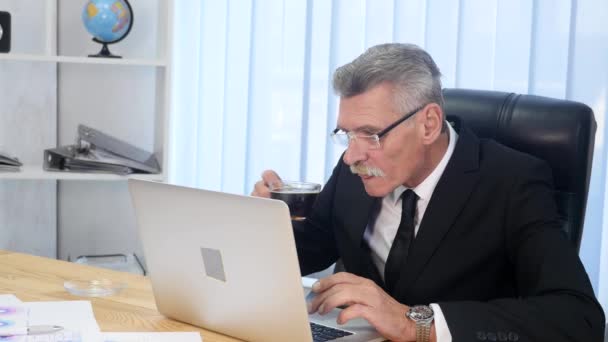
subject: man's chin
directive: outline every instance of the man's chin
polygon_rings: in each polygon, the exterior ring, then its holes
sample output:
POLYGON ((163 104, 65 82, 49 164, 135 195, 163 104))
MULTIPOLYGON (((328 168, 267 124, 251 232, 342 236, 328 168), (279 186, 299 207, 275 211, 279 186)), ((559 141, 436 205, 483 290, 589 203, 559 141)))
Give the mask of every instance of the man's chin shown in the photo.
POLYGON ((383 177, 373 176, 362 176, 360 175, 367 194, 373 197, 383 197, 390 193, 392 190, 383 177))

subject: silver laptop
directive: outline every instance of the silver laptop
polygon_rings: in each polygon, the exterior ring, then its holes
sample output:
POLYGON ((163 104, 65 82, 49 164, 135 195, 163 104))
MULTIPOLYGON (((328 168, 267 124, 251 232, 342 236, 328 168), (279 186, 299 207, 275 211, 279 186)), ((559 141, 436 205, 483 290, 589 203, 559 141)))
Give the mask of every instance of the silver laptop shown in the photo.
POLYGON ((333 339, 314 338, 320 341, 384 341, 364 319, 354 320, 345 325, 336 325, 337 309, 324 316, 308 315, 305 302, 306 291, 303 287, 288 208, 280 201, 221 193, 139 180, 129 180, 129 188, 133 200, 140 236, 158 310, 165 316, 248 341, 313 341, 313 330, 325 329, 324 336, 337 336, 333 339))

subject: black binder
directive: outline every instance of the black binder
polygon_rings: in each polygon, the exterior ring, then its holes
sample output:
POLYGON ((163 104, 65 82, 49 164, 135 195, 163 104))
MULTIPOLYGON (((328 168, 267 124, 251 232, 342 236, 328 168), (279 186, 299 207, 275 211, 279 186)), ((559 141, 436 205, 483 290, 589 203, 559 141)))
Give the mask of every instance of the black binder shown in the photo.
POLYGON ((160 173, 160 167, 154 154, 143 150, 95 129, 79 124, 77 142, 73 145, 62 146, 44 150, 44 169, 50 171, 94 172, 124 175, 135 173, 160 173))
POLYGON ((5 152, 0 151, 0 171, 19 171, 22 164, 17 157, 15 157, 5 152))

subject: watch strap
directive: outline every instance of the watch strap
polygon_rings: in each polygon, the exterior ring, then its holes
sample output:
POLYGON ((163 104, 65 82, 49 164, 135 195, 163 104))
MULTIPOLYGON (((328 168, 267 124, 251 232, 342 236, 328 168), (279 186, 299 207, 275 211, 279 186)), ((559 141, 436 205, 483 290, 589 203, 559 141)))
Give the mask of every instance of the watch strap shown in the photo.
POLYGON ((427 321, 425 322, 416 322, 416 342, 429 342, 430 340, 431 326, 432 321, 427 321))

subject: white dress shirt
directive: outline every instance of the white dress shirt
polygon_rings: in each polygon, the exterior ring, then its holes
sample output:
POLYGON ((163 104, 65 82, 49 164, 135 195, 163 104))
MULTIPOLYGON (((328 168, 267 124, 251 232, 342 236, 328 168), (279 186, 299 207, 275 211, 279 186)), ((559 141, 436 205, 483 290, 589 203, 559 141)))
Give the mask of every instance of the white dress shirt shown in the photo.
MULTIPOLYGON (((384 277, 385 264, 392 244, 397 232, 401 218, 402 205, 401 204, 401 195, 407 189, 403 186, 399 186, 394 191, 383 198, 380 210, 370 222, 365 230, 364 237, 370 248, 372 260, 380 272, 381 277, 384 277)), ((434 190, 446 167, 453 153, 458 136, 454 129, 448 124, 449 143, 446 152, 439 163, 429 176, 421 183, 416 187, 412 189, 418 197, 414 222, 415 226, 415 235, 417 234, 423 217, 434 190)), ((452 338, 441 309, 438 304, 432 303, 431 306, 434 312, 434 316, 437 339, 438 342, 451 342, 452 338)))

